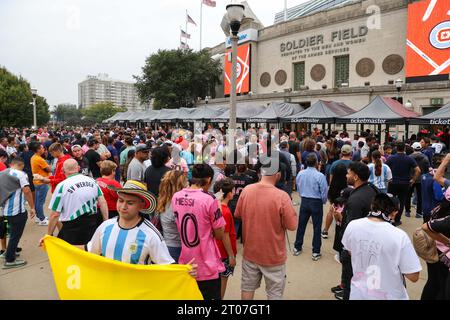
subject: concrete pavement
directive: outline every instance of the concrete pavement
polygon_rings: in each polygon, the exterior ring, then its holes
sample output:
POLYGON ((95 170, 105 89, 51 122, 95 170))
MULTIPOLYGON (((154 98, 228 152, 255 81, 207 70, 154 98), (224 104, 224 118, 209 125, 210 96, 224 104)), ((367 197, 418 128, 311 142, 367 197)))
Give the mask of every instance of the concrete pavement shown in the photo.
MULTIPOLYGON (((312 240, 312 224, 308 224, 305 237, 303 252, 299 257, 288 253, 287 270, 287 282, 285 292, 285 299, 294 300, 335 300, 334 296, 329 289, 335 286, 340 282, 341 266, 333 259, 336 252, 332 249, 334 236, 334 226, 330 228, 329 239, 322 241, 322 258, 316 262, 311 260, 312 240)), ((27 260, 28 264, 21 268, 5 270, 0 269, 0 300, 15 299, 33 299, 52 300, 59 299, 46 253, 38 247, 38 241, 46 233, 46 227, 38 226, 32 221, 28 221, 20 245, 23 249, 21 258, 27 260)), ((234 276, 229 279, 227 291, 225 299, 234 300, 240 300, 240 287, 242 252, 242 247, 239 243, 237 261, 237 265, 234 276)), ((419 299, 427 278, 426 264, 421 260, 423 269, 420 276, 420 280, 416 283, 407 282, 407 290, 411 299, 419 299)), ((403 223, 401 228, 411 235, 415 228, 421 225, 422 219, 402 217, 403 223)), ((255 299, 266 299, 264 288, 264 280, 261 287, 255 294, 255 299)), ((288 236, 292 247, 295 240, 295 232, 289 232, 288 236)), ((294 200, 298 202, 298 197, 295 193, 294 200)), ((296 206, 297 213, 300 206, 296 206)))

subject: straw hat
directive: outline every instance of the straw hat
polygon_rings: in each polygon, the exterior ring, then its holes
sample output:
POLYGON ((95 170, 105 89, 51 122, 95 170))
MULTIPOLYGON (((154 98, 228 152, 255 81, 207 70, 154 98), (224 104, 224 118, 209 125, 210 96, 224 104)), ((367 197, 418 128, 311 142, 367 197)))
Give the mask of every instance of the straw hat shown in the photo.
POLYGON ((153 213, 156 209, 157 203, 156 197, 152 193, 148 191, 146 185, 138 181, 132 180, 128 180, 123 187, 119 189, 109 186, 110 189, 115 191, 118 194, 122 193, 124 194, 128 194, 136 196, 140 198, 144 201, 145 205, 141 212, 147 214, 153 213))

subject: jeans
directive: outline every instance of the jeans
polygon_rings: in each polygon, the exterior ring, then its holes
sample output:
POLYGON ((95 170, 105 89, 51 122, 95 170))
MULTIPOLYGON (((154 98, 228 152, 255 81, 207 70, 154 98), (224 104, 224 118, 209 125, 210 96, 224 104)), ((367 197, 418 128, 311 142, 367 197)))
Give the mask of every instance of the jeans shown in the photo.
POLYGON ((6 262, 14 262, 16 259, 16 250, 24 230, 28 216, 26 211, 15 216, 10 216, 6 217, 8 221, 10 229, 10 238, 7 246, 6 255, 6 259, 5 257, 6 262))
POLYGON ((417 207, 416 214, 422 214, 422 202, 421 187, 421 183, 415 183, 410 189, 407 197, 405 201, 405 208, 406 212, 411 212, 411 199, 415 188, 417 197, 416 196, 417 202, 417 207))
POLYGON ((323 218, 323 204, 321 199, 302 198, 301 203, 299 221, 295 243, 294 245, 297 250, 301 250, 303 245, 304 236, 307 224, 310 217, 312 217, 314 233, 312 242, 313 248, 313 253, 320 253, 321 245, 321 229, 323 218))
POLYGON ((395 184, 391 183, 388 189, 391 194, 398 197, 400 204, 399 212, 398 213, 395 218, 395 222, 400 222, 408 195, 410 189, 410 185, 408 184, 395 184))
POLYGON ((44 211, 44 206, 47 194, 49 189, 48 185, 44 184, 42 185, 35 185, 36 195, 35 206, 37 219, 38 217, 42 222, 45 218, 44 211))
POLYGON ((121 173, 120 166, 118 166, 116 170, 115 176, 115 180, 120 183, 121 181, 121 173))
POLYGON ((181 252, 182 247, 172 247, 168 246, 168 249, 169 253, 173 259, 174 259, 176 264, 178 264, 178 262, 181 252))

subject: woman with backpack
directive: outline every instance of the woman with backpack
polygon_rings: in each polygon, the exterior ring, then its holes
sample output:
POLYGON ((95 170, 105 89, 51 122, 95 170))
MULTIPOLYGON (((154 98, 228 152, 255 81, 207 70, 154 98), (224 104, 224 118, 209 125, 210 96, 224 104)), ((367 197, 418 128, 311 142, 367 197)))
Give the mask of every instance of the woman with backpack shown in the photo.
POLYGON ((433 210, 431 216, 431 220, 424 224, 422 228, 436 243, 437 253, 440 257, 438 261, 434 263, 427 263, 428 269, 428 278, 422 293, 421 300, 450 300, 450 277, 449 275, 450 269, 450 188, 449 187, 444 194, 444 199, 440 206, 433 210))

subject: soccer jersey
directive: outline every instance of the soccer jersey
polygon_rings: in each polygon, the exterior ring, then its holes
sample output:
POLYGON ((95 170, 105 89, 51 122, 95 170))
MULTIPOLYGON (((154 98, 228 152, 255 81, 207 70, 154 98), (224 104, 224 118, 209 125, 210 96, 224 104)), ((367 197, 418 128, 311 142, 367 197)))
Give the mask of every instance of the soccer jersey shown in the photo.
POLYGON ((18 189, 11 194, 6 201, 3 206, 3 213, 5 217, 11 216, 15 216, 21 213, 25 212, 25 198, 22 189, 27 186, 29 186, 28 175, 22 171, 15 169, 10 169, 9 174, 19 179, 20 189, 18 189))
POLYGON ((219 210, 217 201, 214 197, 200 189, 190 189, 186 188, 176 193, 172 199, 172 206, 181 240, 182 244, 182 249, 179 261, 180 264, 186 264, 194 258, 198 266, 198 274, 197 281, 203 281, 217 279, 220 273, 225 271, 220 255, 219 250, 213 236, 213 230, 221 228, 225 226, 225 221, 220 210, 219 210))
POLYGON ((161 235, 156 228, 148 221, 142 218, 141 222, 132 229, 124 229, 119 224, 119 218, 113 218, 102 223, 97 229, 91 240, 87 246, 88 251, 110 259, 132 264, 171 264, 175 262, 170 255, 167 247, 161 235))
POLYGON ((392 180, 392 174, 391 170, 388 165, 384 164, 382 164, 381 176, 376 176, 375 164, 371 162, 368 166, 370 172, 369 183, 381 190, 387 189, 388 187, 388 182, 392 180))
POLYGON ((58 184, 52 197, 49 207, 52 210, 60 213, 60 221, 64 222, 67 221, 72 221, 84 214, 97 214, 97 199, 101 196, 103 196, 102 191, 94 179, 80 174, 75 174, 58 184))

